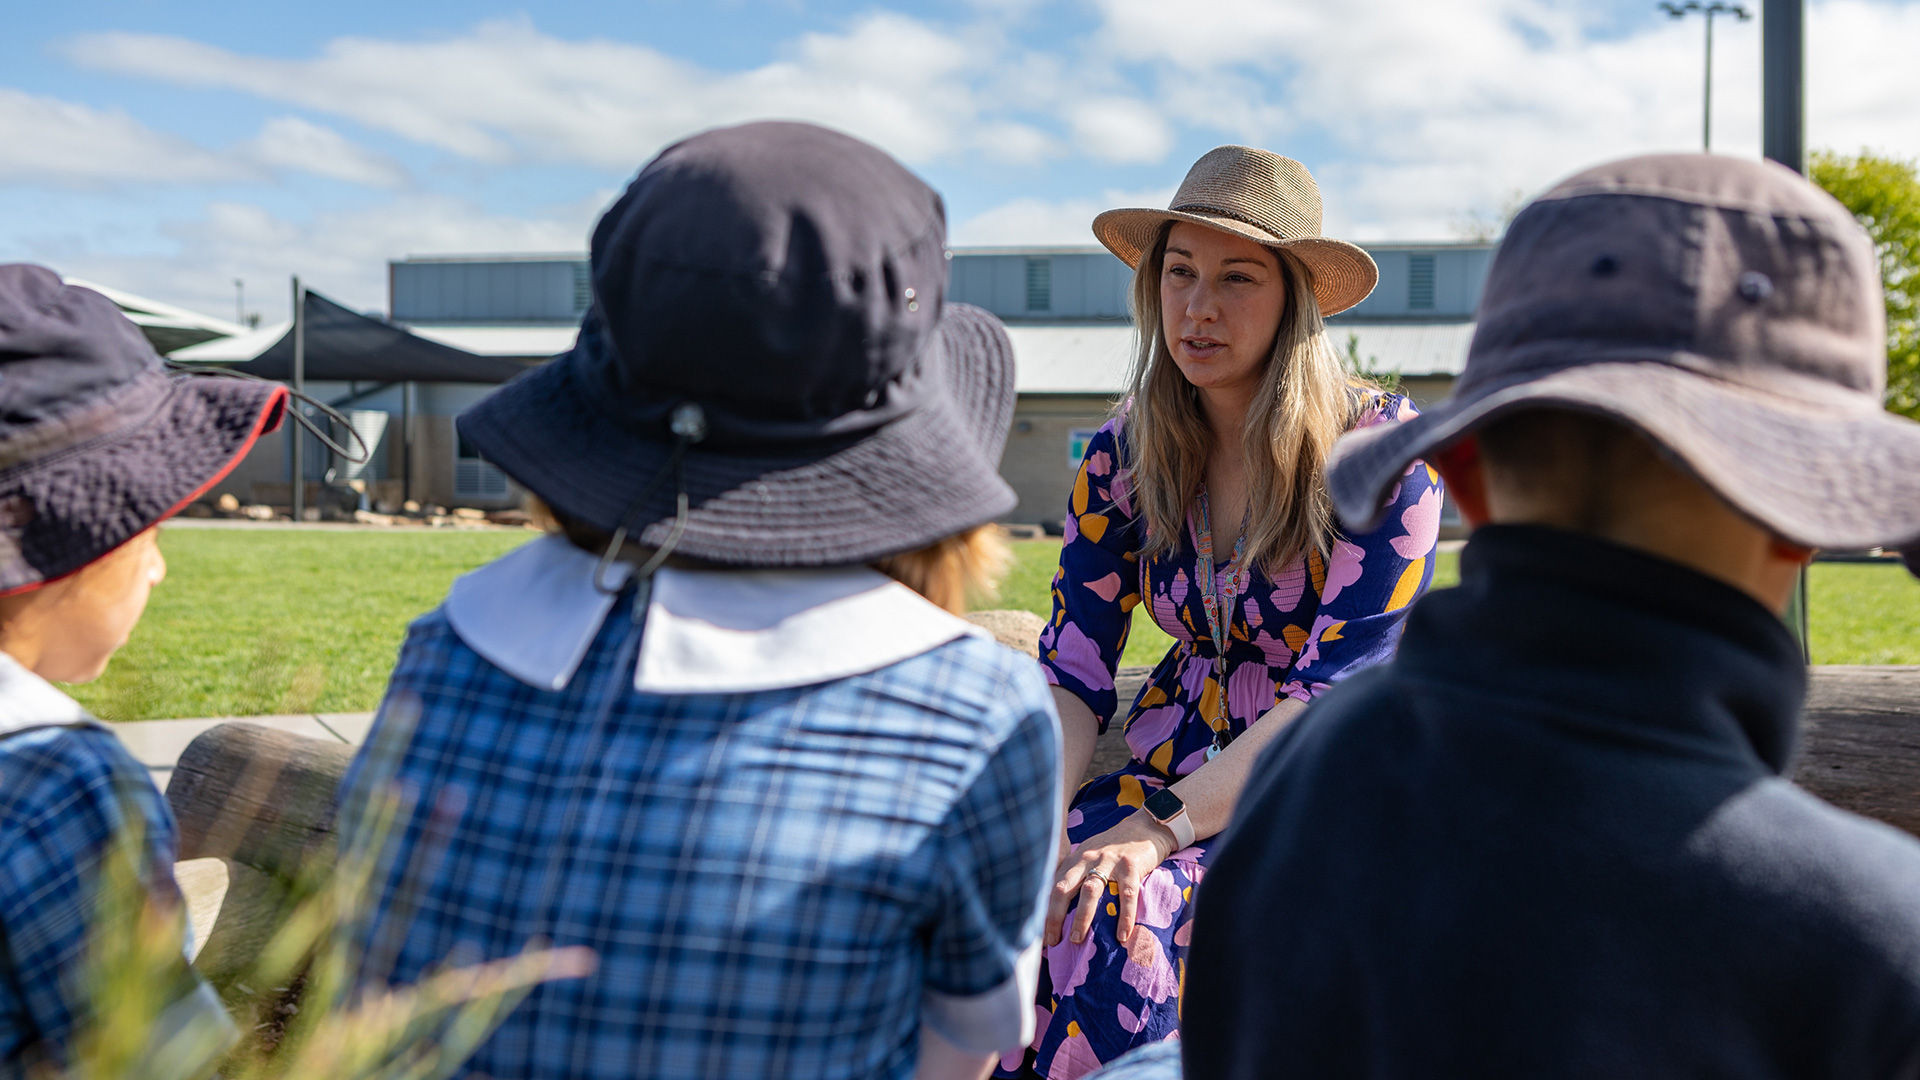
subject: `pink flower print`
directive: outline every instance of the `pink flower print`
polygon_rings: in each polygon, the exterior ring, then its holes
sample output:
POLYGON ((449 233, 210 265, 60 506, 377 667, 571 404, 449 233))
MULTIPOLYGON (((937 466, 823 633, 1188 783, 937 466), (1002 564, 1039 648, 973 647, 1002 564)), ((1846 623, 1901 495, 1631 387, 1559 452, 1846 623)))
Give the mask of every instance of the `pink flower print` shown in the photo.
POLYGON ((1275 704, 1274 689, 1270 674, 1263 665, 1252 663, 1240 663, 1230 674, 1228 680, 1229 714, 1246 722, 1252 722, 1275 704))
POLYGON ((1357 582, 1362 576, 1362 564, 1365 554, 1363 549, 1345 540, 1336 539, 1328 565, 1325 587, 1320 597, 1322 604, 1333 602, 1342 589, 1357 582))
POLYGON ((1130 501, 1131 487, 1129 473, 1122 471, 1116 474, 1109 488, 1113 503, 1125 514, 1131 518, 1134 512, 1130 501))
POLYGON ((1189 917, 1175 932, 1173 940, 1176 947, 1190 947, 1193 924, 1193 920, 1189 917))
POLYGON ((1390 545, 1403 559, 1412 560, 1423 557, 1435 549, 1441 516, 1442 496, 1440 489, 1428 488, 1415 505, 1406 508, 1401 514, 1401 526, 1406 529, 1407 535, 1391 539, 1390 545))
POLYGON ((1324 640, 1338 639, 1338 629, 1344 625, 1344 621, 1325 615, 1317 615, 1309 634, 1307 642, 1296 663, 1296 667, 1305 668, 1319 660, 1319 644, 1324 640))
POLYGON ((1263 616, 1256 600, 1250 596, 1242 596, 1241 602, 1242 617, 1250 632, 1262 626, 1263 616))
POLYGON ((1171 871, 1161 868, 1151 872, 1140 887, 1137 918, 1139 924, 1156 929, 1169 929, 1185 902, 1179 882, 1171 871))
POLYGON ((1185 569, 1177 570, 1169 589, 1169 596, 1173 604, 1177 607, 1184 604, 1190 590, 1190 580, 1185 569))
POLYGON ((1083 583, 1085 587, 1107 602, 1114 601, 1122 587, 1122 581, 1117 572, 1110 572, 1109 574, 1095 581, 1083 583))
POLYGON ((1180 683, 1184 692, 1183 696, 1187 702, 1197 704, 1200 700, 1206 684, 1212 673, 1212 665, 1208 660, 1196 656, 1189 659, 1182 668, 1180 675, 1180 683))
POLYGON ((1174 767, 1173 773, 1177 776, 1185 776, 1190 774, 1206 762, 1205 748, 1193 752, 1174 767))
POLYGON ((1137 932, 1127 947, 1127 959, 1122 963, 1121 980, 1130 986, 1148 1002, 1162 1002, 1171 1000, 1178 991, 1178 978, 1156 935, 1150 932, 1137 932))
POLYGON ((1084 1034, 1075 1034, 1064 1039, 1056 1048, 1051 1062, 1045 1064, 1046 1074, 1052 1080, 1076 1080, 1099 1070, 1103 1065, 1084 1034))
POLYGON ((1292 611, 1298 605, 1305 590, 1308 578, 1306 560, 1302 558, 1294 560, 1274 581, 1270 599, 1276 610, 1283 613, 1292 611))
POLYGON ((1065 516, 1063 524, 1063 537, 1062 542, 1063 546, 1070 545, 1079 537, 1080 533, 1076 516, 1070 513, 1065 516))
POLYGON ((1151 613, 1153 620, 1161 629, 1178 638, 1190 641, 1190 635, 1180 618, 1178 607, 1168 594, 1167 589, 1156 589, 1151 598, 1151 613))
POLYGON ((1078 808, 1074 808, 1067 813, 1065 820, 1065 827, 1069 829, 1075 828, 1084 823, 1084 816, 1082 810, 1078 808))
POLYGON ((1144 1009, 1138 1016, 1123 1003, 1116 1005, 1118 1022, 1123 1030, 1136 1034, 1146 1026, 1147 1013, 1144 1009))
POLYGON ((1075 945, 1069 935, 1063 935, 1059 944, 1044 950, 1056 997, 1065 997, 1085 982, 1089 973, 1091 960, 1097 948, 1097 935, 1090 933, 1084 942, 1075 945))
POLYGON ((1089 476, 1106 476, 1112 468, 1112 460, 1109 454, 1104 450, 1098 450, 1086 458, 1086 466, 1089 476))
POLYGON ((1112 674, 1102 659, 1097 646, 1074 624, 1070 622, 1061 625, 1053 662, 1089 689, 1096 691, 1113 688, 1112 674))
POLYGON ((1136 716, 1127 727, 1125 739, 1139 760, 1145 761, 1155 748, 1171 738, 1185 710, 1179 705, 1168 705, 1145 710, 1136 716))

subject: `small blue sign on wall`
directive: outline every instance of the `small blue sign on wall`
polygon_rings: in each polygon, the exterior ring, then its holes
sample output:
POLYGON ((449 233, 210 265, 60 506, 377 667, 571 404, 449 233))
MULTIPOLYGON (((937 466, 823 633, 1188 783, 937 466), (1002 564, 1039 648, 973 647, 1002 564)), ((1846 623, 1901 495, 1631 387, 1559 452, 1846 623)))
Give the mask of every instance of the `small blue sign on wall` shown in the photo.
POLYGON ((1068 434, 1068 463, 1070 468, 1077 471, 1085 456, 1088 445, 1099 429, 1071 429, 1068 434))

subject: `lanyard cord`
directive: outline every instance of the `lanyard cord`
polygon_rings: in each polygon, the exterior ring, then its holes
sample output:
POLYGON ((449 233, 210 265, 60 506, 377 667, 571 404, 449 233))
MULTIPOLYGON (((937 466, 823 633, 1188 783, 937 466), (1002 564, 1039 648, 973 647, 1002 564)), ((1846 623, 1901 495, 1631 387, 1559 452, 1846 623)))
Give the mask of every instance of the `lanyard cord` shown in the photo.
POLYGON ((1232 742, 1227 697, 1227 651, 1233 613, 1241 587, 1246 539, 1246 514, 1229 565, 1232 571, 1224 595, 1220 591, 1215 572, 1215 558, 1207 492, 1203 485, 1196 504, 1197 585, 1201 593, 1203 612, 1216 653, 1214 659, 1216 693, 1214 715, 1206 719, 1214 732, 1214 744, 1209 750, 1209 758, 1232 742))

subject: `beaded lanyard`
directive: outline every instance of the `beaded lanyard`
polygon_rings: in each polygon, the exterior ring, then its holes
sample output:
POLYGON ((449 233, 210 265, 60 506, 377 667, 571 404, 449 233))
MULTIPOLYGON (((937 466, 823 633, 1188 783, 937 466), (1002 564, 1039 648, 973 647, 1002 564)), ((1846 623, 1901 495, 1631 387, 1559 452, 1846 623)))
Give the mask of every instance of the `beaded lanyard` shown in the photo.
MULTIPOLYGON (((1197 502, 1196 543, 1198 558, 1197 573, 1203 608, 1211 638, 1215 645, 1216 709, 1209 722, 1214 731, 1214 741, 1205 753, 1208 761, 1233 741, 1228 718, 1226 653, 1232 614, 1240 589, 1240 570, 1231 575, 1224 597, 1219 594, 1214 565, 1214 556, 1208 499, 1203 486, 1197 502)), ((1244 521, 1230 565, 1238 568, 1243 561, 1246 530, 1244 521)))

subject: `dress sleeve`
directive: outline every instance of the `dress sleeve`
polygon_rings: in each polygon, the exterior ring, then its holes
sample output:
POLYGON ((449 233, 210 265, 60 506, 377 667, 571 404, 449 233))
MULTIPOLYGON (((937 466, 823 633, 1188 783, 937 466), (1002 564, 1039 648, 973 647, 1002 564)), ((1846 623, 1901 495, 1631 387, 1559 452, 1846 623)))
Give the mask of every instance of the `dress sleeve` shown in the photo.
POLYGON ((949 812, 941 830, 941 863, 946 875, 930 937, 921 1000, 923 1021, 956 1047, 976 1054, 1002 1053, 1033 1039, 1035 993, 1038 982, 1042 921, 1062 824, 1059 730, 1045 685, 1028 666, 1010 681, 1008 697, 1023 715, 949 812))
MULTIPOLYGON (((1424 592, 1431 580, 1444 494, 1438 473, 1423 461, 1415 461, 1403 476, 1374 532, 1352 535, 1336 532, 1329 559, 1308 558, 1321 601, 1316 618, 1279 691, 1305 703, 1335 682, 1356 671, 1389 658, 1397 645, 1408 606, 1424 592)), ((1382 395, 1355 427, 1406 420, 1418 413, 1403 395, 1382 395)))
POLYGON ((1052 584, 1052 614, 1040 637, 1041 663, 1048 682, 1066 689, 1087 704, 1104 730, 1116 710, 1115 674, 1130 631, 1132 611, 1139 603, 1139 527, 1119 471, 1122 455, 1120 440, 1121 420, 1115 418, 1102 427, 1090 441, 1074 484, 1065 521, 1060 562, 1052 584))

